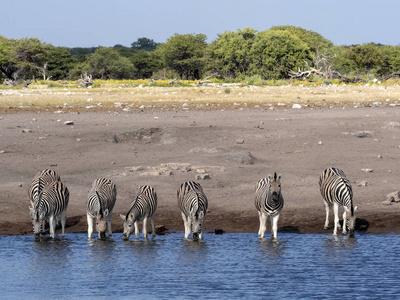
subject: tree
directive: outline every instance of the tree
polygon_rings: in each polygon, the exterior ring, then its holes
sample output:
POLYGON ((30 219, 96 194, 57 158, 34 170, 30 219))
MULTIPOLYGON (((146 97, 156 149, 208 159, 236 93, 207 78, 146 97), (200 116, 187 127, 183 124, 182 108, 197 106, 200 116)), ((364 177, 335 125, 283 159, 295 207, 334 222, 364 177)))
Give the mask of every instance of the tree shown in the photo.
POLYGON ((298 38, 307 45, 310 49, 310 51, 315 53, 318 50, 323 51, 329 48, 333 47, 333 43, 318 33, 313 31, 304 29, 299 27, 287 25, 285 26, 274 26, 269 29, 271 30, 282 31, 286 31, 290 33, 298 38))
POLYGON ((198 79, 202 76, 204 65, 204 53, 207 46, 206 39, 208 38, 203 34, 186 34, 184 35, 176 34, 169 38, 166 43, 159 46, 156 50, 167 67, 177 72, 182 79, 198 79))
POLYGON ((250 72, 253 75, 260 75, 265 79, 275 79, 288 78, 291 70, 304 66, 304 60, 311 60, 310 50, 308 46, 298 38, 288 32, 284 31, 267 30, 257 34, 252 45, 249 55, 251 57, 250 72))
POLYGON ((153 51, 156 49, 159 44, 154 41, 154 40, 144 37, 140 38, 138 38, 136 42, 132 42, 131 45, 132 48, 136 50, 153 51))
POLYGON ((157 53, 141 50, 134 52, 129 58, 129 59, 136 69, 133 76, 134 79, 144 79, 149 78, 155 73, 163 68, 164 66, 160 58, 157 53))
POLYGON ((239 78, 243 77, 248 74, 251 59, 249 56, 249 52, 252 47, 253 42, 257 32, 256 30, 249 28, 245 28, 236 32, 225 32, 219 35, 217 39, 208 46, 207 53, 207 69, 213 72, 217 72, 224 77, 239 78))
POLYGON ((14 56, 15 50, 15 48, 17 41, 12 39, 8 39, 0 35, 0 71, 5 77, 9 79, 14 80, 15 78, 14 74, 16 73, 18 69, 16 66, 15 55, 14 56))
POLYGON ((339 47, 339 56, 338 54, 334 61, 338 69, 343 73, 350 73, 361 74, 365 75, 377 68, 382 64, 383 60, 382 56, 381 51, 378 45, 371 43, 360 45, 353 45, 349 47, 339 47))
POLYGON ((17 70, 15 74, 19 77, 25 78, 32 78, 34 81, 38 75, 43 73, 49 58, 50 49, 50 45, 46 43, 42 42, 36 38, 24 38, 19 40, 18 40, 15 48, 14 57, 16 64, 17 70))
POLYGON ((68 76, 68 72, 77 64, 77 60, 70 53, 69 48, 65 47, 50 47, 49 56, 47 67, 48 70, 47 75, 49 79, 58 80, 65 80, 68 76))
POLYGON ((92 54, 88 58, 88 63, 87 67, 88 73, 92 74, 93 78, 97 78, 105 80, 110 78, 117 79, 131 78, 132 75, 135 70, 135 68, 128 58, 123 57, 119 54, 117 50, 110 48, 102 47, 104 48, 99 48, 92 54))

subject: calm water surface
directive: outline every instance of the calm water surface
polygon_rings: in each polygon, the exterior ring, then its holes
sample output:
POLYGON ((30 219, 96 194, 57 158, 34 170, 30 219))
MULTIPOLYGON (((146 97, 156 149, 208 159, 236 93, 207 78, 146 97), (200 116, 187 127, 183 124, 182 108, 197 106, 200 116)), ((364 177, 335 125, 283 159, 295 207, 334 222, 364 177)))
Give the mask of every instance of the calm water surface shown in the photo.
POLYGON ((396 235, 364 235, 351 239, 341 236, 335 239, 332 235, 279 233, 277 241, 257 238, 257 234, 227 234, 221 235, 203 234, 203 242, 184 241, 182 233, 173 233, 156 237, 147 241, 139 240, 122 241, 122 234, 116 234, 106 241, 88 240, 86 234, 67 234, 65 239, 46 239, 35 243, 32 236, 0 236, 0 261, 1 289, 0 298, 8 299, 15 298, 116 298, 169 299, 173 298, 188 299, 192 298, 211 299, 241 298, 254 299, 310 299, 348 298, 365 299, 400 299, 400 237, 396 235))

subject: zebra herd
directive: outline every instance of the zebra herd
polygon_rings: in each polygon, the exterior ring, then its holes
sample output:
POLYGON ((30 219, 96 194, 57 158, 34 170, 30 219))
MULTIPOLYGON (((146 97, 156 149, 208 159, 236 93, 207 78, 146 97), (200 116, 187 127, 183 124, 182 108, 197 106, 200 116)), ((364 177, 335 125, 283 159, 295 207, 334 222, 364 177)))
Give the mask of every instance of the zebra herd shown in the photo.
MULTIPOLYGON (((32 219, 35 240, 39 239, 44 229, 45 222, 49 221, 50 235, 53 239, 58 216, 61 214, 62 237, 64 234, 67 208, 69 200, 69 192, 67 188, 62 182, 60 176, 53 170, 45 169, 34 176, 29 189, 30 207, 30 215, 32 219)), ((351 184, 342 170, 332 167, 323 171, 319 179, 320 190, 323 198, 326 210, 326 217, 324 229, 328 229, 329 221, 329 210, 333 205, 334 213, 334 229, 333 234, 337 236, 337 230, 340 226, 339 221, 339 206, 343 206, 344 210, 343 217, 343 234, 347 234, 347 227, 350 236, 354 236, 355 216, 358 207, 353 207, 351 184)), ((94 221, 96 219, 96 230, 100 239, 104 239, 108 228, 108 235, 112 236, 111 221, 117 194, 116 185, 110 180, 106 178, 99 178, 94 181, 88 195, 86 202, 86 207, 88 227, 88 239, 92 237, 94 221)), ((284 205, 284 201, 281 192, 281 174, 274 174, 258 180, 255 191, 255 206, 258 212, 260 225, 258 235, 262 239, 266 231, 267 218, 270 217, 271 223, 271 233, 273 238, 277 239, 278 220, 284 205)), ((202 239, 202 227, 208 206, 208 200, 200 184, 193 181, 187 181, 180 185, 177 192, 177 198, 184 225, 186 240, 192 232, 193 240, 202 239)), ((134 229, 136 238, 139 234, 139 221, 143 221, 142 232, 143 236, 147 239, 147 221, 150 217, 153 237, 155 236, 154 217, 157 207, 157 195, 155 189, 151 186, 145 185, 140 187, 137 194, 132 202, 126 215, 119 215, 124 222, 122 240, 128 240, 134 229)))

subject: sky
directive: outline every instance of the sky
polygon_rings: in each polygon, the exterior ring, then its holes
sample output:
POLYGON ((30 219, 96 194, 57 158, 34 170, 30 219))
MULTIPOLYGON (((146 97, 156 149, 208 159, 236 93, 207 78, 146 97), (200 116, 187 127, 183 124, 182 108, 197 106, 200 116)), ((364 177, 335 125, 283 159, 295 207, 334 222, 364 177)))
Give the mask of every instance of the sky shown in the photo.
POLYGON ((239 0, 200 0, 196 1, 184 0, 169 1, 165 0, 76 0, 60 1, 54 0, 34 1, 20 0, 3 2, 0 8, 0 35, 10 39, 33 37, 54 46, 81 47, 113 46, 119 44, 130 47, 131 43, 142 37, 152 39, 156 42, 162 43, 175 34, 206 34, 208 43, 214 41, 221 33, 249 27, 259 31, 267 30, 273 26, 292 25, 317 32, 337 45, 348 45, 372 42, 393 45, 400 45, 399 24, 400 0, 353 0, 343 1, 305 0, 301 1, 295 0, 249 0, 245 1, 239 0))

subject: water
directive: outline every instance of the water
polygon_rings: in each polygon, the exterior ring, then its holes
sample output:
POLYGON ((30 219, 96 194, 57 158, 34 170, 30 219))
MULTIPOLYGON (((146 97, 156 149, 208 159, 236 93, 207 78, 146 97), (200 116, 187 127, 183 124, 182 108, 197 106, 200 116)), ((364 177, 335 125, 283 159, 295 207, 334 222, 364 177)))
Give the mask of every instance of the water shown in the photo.
POLYGON ((351 239, 341 236, 335 239, 332 235, 279 233, 277 241, 269 239, 258 239, 256 234, 225 234, 221 235, 203 234, 203 242, 184 241, 182 233, 172 233, 147 240, 136 240, 122 241, 122 234, 116 234, 106 241, 88 240, 86 234, 67 234, 65 239, 46 239, 35 243, 32 236, 0 236, 0 263, 1 289, 0 298, 94 298, 191 299, 195 298, 208 299, 244 298, 249 299, 330 299, 356 298, 360 299, 399 298, 400 237, 395 235, 364 235, 351 239))

